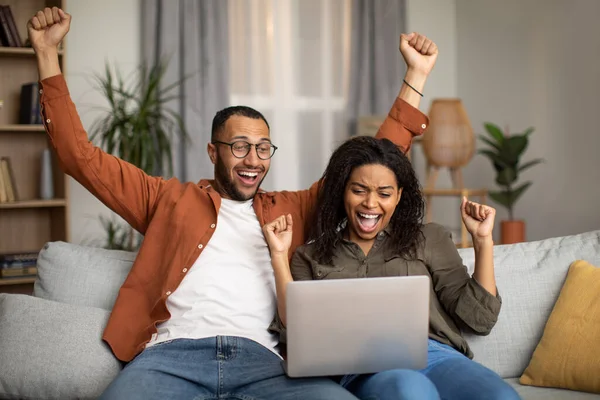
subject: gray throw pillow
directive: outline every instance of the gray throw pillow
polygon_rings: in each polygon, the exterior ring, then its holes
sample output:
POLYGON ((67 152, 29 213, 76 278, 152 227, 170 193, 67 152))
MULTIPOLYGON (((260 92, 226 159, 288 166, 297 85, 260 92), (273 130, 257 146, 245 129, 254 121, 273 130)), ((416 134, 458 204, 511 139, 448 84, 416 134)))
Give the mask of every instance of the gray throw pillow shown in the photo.
POLYGON ((111 311, 119 290, 130 270, 137 253, 83 246, 62 242, 51 242, 46 244, 39 254, 37 263, 38 269, 38 278, 34 286, 34 296, 37 297, 69 304, 101 308, 111 311))
POLYGON ((121 364, 113 355, 109 347, 100 339, 109 315, 108 311, 97 308, 74 306, 41 299, 30 296, 13 294, 0 294, 0 398, 17 399, 88 399, 97 398, 117 375, 121 369, 121 364))

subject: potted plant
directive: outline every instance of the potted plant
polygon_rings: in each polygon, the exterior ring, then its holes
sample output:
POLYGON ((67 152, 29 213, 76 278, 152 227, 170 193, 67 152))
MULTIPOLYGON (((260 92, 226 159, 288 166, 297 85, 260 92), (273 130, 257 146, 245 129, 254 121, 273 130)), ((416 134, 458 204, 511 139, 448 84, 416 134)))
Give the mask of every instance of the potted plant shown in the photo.
MULTIPOLYGON (((108 106, 101 117, 94 122, 90 130, 92 140, 97 139, 105 151, 135 165, 150 175, 172 175, 173 167, 171 141, 174 135, 180 135, 184 140, 188 137, 180 115, 167 107, 167 102, 177 98, 175 91, 182 81, 167 85, 163 83, 167 65, 166 61, 162 60, 150 67, 143 63, 129 79, 125 80, 117 69, 114 73, 107 63, 104 73, 95 75, 96 85, 108 102, 108 106)), ((130 227, 122 227, 115 221, 101 218, 101 222, 107 233, 105 248, 117 248, 131 251, 136 250, 141 242, 141 236, 130 227)))
POLYGON ((502 190, 489 192, 490 198, 508 210, 508 220, 501 221, 501 244, 507 244, 525 241, 525 220, 514 218, 514 207, 517 201, 531 185, 530 181, 517 184, 521 172, 544 161, 541 159, 535 159, 521 164, 521 159, 528 146, 530 134, 535 130, 531 127, 519 134, 510 134, 507 128, 505 133, 496 125, 484 122, 484 126, 489 136, 479 135, 480 140, 486 144, 487 148, 477 151, 490 160, 496 172, 496 183, 502 190))

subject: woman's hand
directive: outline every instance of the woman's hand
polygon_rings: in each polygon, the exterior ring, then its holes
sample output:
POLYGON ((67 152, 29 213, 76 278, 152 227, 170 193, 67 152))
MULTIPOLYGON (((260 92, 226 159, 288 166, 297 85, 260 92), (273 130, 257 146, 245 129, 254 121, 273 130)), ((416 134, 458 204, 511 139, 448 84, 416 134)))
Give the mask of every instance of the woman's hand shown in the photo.
POLYGON ((468 231, 471 235, 474 242, 479 242, 492 239, 492 235, 494 224, 496 210, 492 207, 469 201, 464 196, 461 205, 461 211, 462 219, 468 231))
POLYGON ((276 255, 285 255, 286 257, 291 246, 292 240, 292 231, 293 223, 291 214, 283 215, 268 223, 263 226, 263 232, 271 253, 272 257, 276 255))

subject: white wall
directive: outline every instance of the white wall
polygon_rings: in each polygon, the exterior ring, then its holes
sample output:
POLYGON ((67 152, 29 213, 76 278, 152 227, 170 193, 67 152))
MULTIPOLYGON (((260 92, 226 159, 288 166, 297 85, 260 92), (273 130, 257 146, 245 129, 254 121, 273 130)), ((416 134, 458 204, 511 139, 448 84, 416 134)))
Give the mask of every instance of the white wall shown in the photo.
MULTIPOLYGON (((595 118, 600 108, 600 24, 596 23, 600 11, 600 2, 587 0, 560 1, 536 0, 505 0, 501 2, 493 0, 456 0, 458 80, 458 94, 463 100, 476 132, 481 134, 483 121, 491 121, 519 132, 530 126, 536 127, 524 159, 543 157, 547 162, 524 173, 522 178, 534 183, 516 205, 516 216, 527 220, 527 240, 534 240, 577 233, 600 228, 600 188, 595 177, 600 168, 600 136, 595 118)), ((494 174, 488 160, 476 155, 466 171, 466 184, 493 187, 494 174)), ((505 211, 499 207, 498 221, 507 217, 505 211)))
MULTIPOLYGON (((66 9, 73 17, 70 31, 67 37, 67 48, 65 72, 71 95, 77 107, 85 128, 88 129, 99 113, 92 108, 105 105, 103 99, 94 88, 91 75, 96 72, 102 73, 106 61, 119 66, 124 74, 131 72, 138 64, 140 60, 140 0, 72 0, 67 2, 66 9)), ((110 211, 75 181, 71 179, 70 186, 70 219, 71 241, 75 243, 89 242, 104 238, 104 232, 98 218, 98 214, 111 215, 110 211)))

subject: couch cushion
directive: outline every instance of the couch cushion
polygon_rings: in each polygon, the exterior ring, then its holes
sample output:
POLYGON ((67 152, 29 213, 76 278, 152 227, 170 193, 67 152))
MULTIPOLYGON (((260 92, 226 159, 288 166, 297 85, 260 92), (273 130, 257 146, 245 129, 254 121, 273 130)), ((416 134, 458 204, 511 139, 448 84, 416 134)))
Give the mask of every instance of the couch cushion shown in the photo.
POLYGON ((24 295, 10 294, 0 294, 0 398, 53 399, 97 398, 119 372, 121 368, 120 362, 114 357, 106 344, 101 341, 101 335, 109 315, 108 311, 99 308, 83 307, 59 303, 24 295))
POLYGON ((130 270, 137 253, 82 246, 61 242, 50 242, 45 245, 38 257, 38 278, 34 286, 34 296, 46 299, 70 304, 101 308, 111 311, 119 290, 130 270))
MULTIPOLYGON (((497 324, 488 336, 478 336, 466 333, 465 336, 475 355, 475 360, 495 371, 504 378, 518 378, 526 368, 535 349, 542 336, 544 327, 558 296, 567 274, 570 264, 576 259, 585 259, 595 265, 600 265, 600 230, 575 235, 517 244, 496 246, 494 250, 494 258, 497 286, 503 302, 497 324)), ((472 248, 458 250, 471 273, 474 265, 474 256, 472 248)))
POLYGON ((519 381, 527 385, 572 389, 600 394, 600 269, 584 261, 578 260, 571 265, 566 280, 544 330, 543 336, 537 347, 527 368, 519 381))
POLYGON ((600 395, 589 393, 560 389, 543 388, 521 385, 518 380, 518 377, 504 380, 508 383, 516 390, 523 400, 600 400, 600 395))

